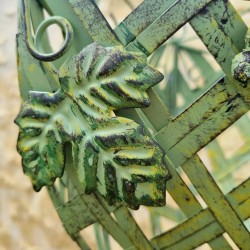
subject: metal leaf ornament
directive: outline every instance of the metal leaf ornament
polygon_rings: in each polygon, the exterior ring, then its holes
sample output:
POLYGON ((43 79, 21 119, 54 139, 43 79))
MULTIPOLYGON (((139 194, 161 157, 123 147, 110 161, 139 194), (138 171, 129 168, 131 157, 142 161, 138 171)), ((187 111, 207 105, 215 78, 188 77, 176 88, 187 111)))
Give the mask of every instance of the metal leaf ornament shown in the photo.
POLYGON ((22 157, 23 170, 31 179, 35 190, 39 191, 44 185, 52 185, 56 178, 63 176, 65 157, 65 144, 71 144, 73 162, 72 166, 75 170, 85 193, 97 191, 107 200, 110 205, 118 201, 132 208, 137 208, 141 205, 160 206, 165 204, 165 191, 168 172, 163 159, 163 153, 158 144, 144 134, 142 126, 129 119, 115 116, 113 111, 118 109, 136 107, 147 107, 150 103, 146 90, 162 80, 162 74, 147 65, 146 57, 139 53, 128 52, 121 47, 103 47, 95 42, 84 49, 76 56, 71 56, 61 68, 59 73, 60 79, 60 88, 56 93, 30 92, 29 100, 25 102, 16 120, 20 128, 18 143, 18 150, 22 157))

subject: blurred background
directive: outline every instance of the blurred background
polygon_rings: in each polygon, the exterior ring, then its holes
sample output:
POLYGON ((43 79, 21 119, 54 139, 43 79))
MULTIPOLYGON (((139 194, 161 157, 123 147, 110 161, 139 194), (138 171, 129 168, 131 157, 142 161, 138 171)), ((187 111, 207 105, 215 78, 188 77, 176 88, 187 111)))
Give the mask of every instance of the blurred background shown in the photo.
MULTIPOLYGON (((0 7, 0 250, 35 250, 78 249, 65 232, 61 222, 44 188, 39 194, 34 192, 28 178, 23 174, 20 157, 16 151, 16 143, 18 132, 18 128, 13 122, 19 110, 21 103, 19 94, 16 68, 15 37, 17 26, 16 16, 17 12, 17 0, 0 0, 0 7)), ((149 60, 153 66, 158 67, 166 74, 165 81, 160 84, 157 90, 159 94, 163 93, 167 94, 172 92, 171 82, 176 82, 176 77, 189 87, 190 95, 184 96, 182 88, 176 91, 176 95, 169 97, 166 104, 169 108, 173 116, 177 115, 218 79, 223 75, 215 61, 211 57, 189 26, 185 25, 171 40, 159 49, 149 60), (212 64, 209 75, 203 74, 197 65, 208 63, 212 64), (164 53, 168 54, 168 63, 164 59, 164 53), (197 52, 188 48, 198 48, 197 52), (209 77, 212 71, 214 78, 209 77), (184 66, 188 63, 189 67, 184 66)), ((238 125, 233 126, 228 129, 214 141, 214 145, 209 145, 199 153, 201 157, 211 171, 219 160, 214 156, 214 152, 218 152, 219 147, 223 161, 232 164, 237 162, 239 168, 233 172, 234 185, 241 183, 249 172, 249 140, 244 132, 244 127, 249 118, 249 113, 240 120, 238 125)), ((142 0, 103 0, 98 3, 101 9, 113 28, 129 14, 142 0)), ((148 209, 143 208, 133 213, 146 234, 150 235, 150 221, 148 209)), ((250 3, 237 0, 232 2, 249 26, 250 22, 249 11, 250 3)), ((91 247, 96 250, 94 230, 90 227, 84 231, 85 237, 91 247)), ((177 223, 173 220, 161 220, 162 229, 169 228, 177 223)), ((233 186, 228 187, 223 180, 224 176, 216 177, 221 179, 220 186, 223 192, 228 192, 233 186)), ((119 249, 118 245, 114 245, 114 249, 119 249)))

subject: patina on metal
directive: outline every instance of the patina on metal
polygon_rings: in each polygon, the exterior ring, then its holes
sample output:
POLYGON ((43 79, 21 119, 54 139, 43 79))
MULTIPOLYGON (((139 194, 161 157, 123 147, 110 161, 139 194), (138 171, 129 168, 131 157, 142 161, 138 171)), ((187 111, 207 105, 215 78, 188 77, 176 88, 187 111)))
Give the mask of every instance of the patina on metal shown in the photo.
POLYGON ((109 234, 124 249, 175 249, 190 250, 206 244, 213 249, 232 249, 231 241, 240 249, 249 249, 250 187, 250 178, 246 176, 236 186, 233 171, 249 159, 249 119, 247 113, 250 107, 250 98, 248 61, 249 38, 244 41, 248 28, 229 0, 145 0, 113 30, 93 0, 21 0, 18 21, 17 48, 20 91, 24 106, 16 121, 20 127, 18 148, 23 157, 24 170, 32 179, 37 190, 45 185, 67 232, 81 249, 91 249, 80 232, 94 223, 98 249, 110 249, 109 234), (171 93, 166 93, 159 87, 150 88, 162 79, 161 74, 149 66, 144 55, 151 56, 151 61, 169 60, 169 54, 162 56, 165 44, 176 40, 168 39, 188 22, 199 39, 204 43, 206 49, 214 58, 221 69, 220 74, 216 73, 202 54, 184 45, 202 74, 212 81, 196 91, 190 88, 182 110, 176 110, 176 105, 168 105, 165 98, 179 95, 176 85, 180 86, 181 95, 185 96, 187 88, 182 88, 185 79, 181 79, 177 61, 178 54, 183 48, 181 42, 175 48, 175 57, 171 93), (239 150, 237 157, 226 160, 216 137, 236 122, 248 144, 239 150), (141 204, 160 206, 164 204, 165 189, 176 203, 174 207, 168 204, 162 207, 149 207, 149 211, 153 235, 146 237, 127 207, 136 208, 141 204), (64 35, 64 46, 58 52, 51 53, 45 30, 47 26, 58 21, 64 35), (216 164, 209 168, 201 160, 199 152, 206 146, 216 164), (176 226, 169 230, 162 230, 160 221, 162 217, 176 221, 176 226), (44 21, 44 9, 51 16, 49 21, 44 21), (169 171, 172 177, 167 180, 169 171), (33 33, 28 29, 33 28, 33 33))
MULTIPOLYGON (((144 134, 142 126, 129 119, 114 116, 114 110, 125 108, 148 107, 150 103, 146 90, 163 80, 162 74, 147 65, 147 58, 140 52, 128 52, 120 46, 112 47, 103 47, 95 42, 82 50, 78 55, 70 57, 61 67, 59 73, 60 88, 54 93, 40 92, 30 92, 28 101, 24 103, 16 122, 20 128, 18 143, 18 150, 23 158, 23 167, 25 174, 31 178, 35 190, 39 191, 43 186, 54 184, 55 179, 63 176, 65 161, 65 147, 67 143, 71 144, 73 163, 72 167, 76 171, 84 193, 90 193, 97 190, 107 201, 111 205, 118 201, 123 203, 132 208, 139 208, 139 205, 158 206, 165 206, 165 199, 166 181, 169 173, 163 160, 164 153, 154 141, 144 134)), ((43 55, 32 50, 31 46, 27 46, 32 55, 39 60, 47 61, 56 59, 64 50, 56 54, 43 55)), ((36 41, 42 38, 40 34, 50 23, 61 19, 57 17, 45 21, 37 28, 36 41)), ((28 31, 26 28, 26 44, 31 43, 27 36, 28 31)), ((66 33, 66 42, 69 37, 66 33)))
POLYGON ((248 30, 248 32, 246 35, 245 41, 246 47, 241 53, 236 56, 235 57, 232 63, 232 73, 235 79, 238 80, 243 87, 247 87, 248 84, 249 86, 250 74, 250 30, 248 30))

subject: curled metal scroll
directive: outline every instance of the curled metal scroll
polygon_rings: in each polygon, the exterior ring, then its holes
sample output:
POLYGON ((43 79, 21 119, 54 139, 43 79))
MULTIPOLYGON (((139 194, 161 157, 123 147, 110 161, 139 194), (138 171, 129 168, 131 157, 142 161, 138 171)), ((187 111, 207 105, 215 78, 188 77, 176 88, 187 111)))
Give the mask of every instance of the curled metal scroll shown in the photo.
POLYGON ((26 0, 21 0, 23 16, 23 24, 25 32, 25 39, 26 45, 30 53, 37 59, 41 61, 53 61, 59 58, 65 54, 71 46, 73 38, 73 29, 71 25, 68 20, 60 16, 56 16, 50 17, 42 22, 37 29, 33 41, 31 23, 29 20, 30 19, 29 6, 29 2, 26 0), (48 27, 53 24, 57 24, 62 30, 65 35, 64 41, 61 48, 58 51, 50 53, 44 53, 42 47, 41 41, 44 33, 48 27))

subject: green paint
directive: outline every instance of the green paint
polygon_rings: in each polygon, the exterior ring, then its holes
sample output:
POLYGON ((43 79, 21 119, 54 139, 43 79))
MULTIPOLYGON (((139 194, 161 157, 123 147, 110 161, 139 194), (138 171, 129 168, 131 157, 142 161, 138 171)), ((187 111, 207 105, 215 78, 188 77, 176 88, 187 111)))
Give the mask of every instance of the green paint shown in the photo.
POLYGON ((145 51, 147 51, 147 55, 152 53, 172 35, 180 28, 191 18, 200 11, 207 5, 212 1, 210 0, 202 0, 198 1, 188 0, 179 0, 174 3, 167 11, 151 24, 147 29, 137 36, 137 38, 127 46, 130 51, 136 48, 140 49, 142 46, 145 51), (189 7, 192 6, 192 8, 189 7))
POLYGON ((232 190, 235 183, 234 171, 249 160, 249 118, 238 126, 245 143, 230 160, 223 157, 220 145, 214 139, 249 110, 250 99, 248 82, 249 74, 248 56, 249 52, 249 36, 246 25, 228 0, 197 1, 169 0, 145 0, 113 30, 93 0, 26 0, 27 15, 19 14, 19 21, 17 41, 18 64, 20 91, 25 104, 16 121, 20 125, 19 150, 23 157, 24 170, 32 179, 37 188, 47 184, 50 196, 67 232, 81 249, 91 249, 80 235, 81 230, 94 223, 98 223, 100 249, 109 249, 108 234, 117 241, 123 249, 193 249, 207 242, 212 249, 232 249, 225 236, 227 232, 239 248, 248 249, 249 235, 243 223, 250 215, 250 185, 249 178, 232 190), (43 8, 52 16, 60 16, 72 26, 72 47, 54 62, 45 62, 35 59, 27 49, 25 33, 29 32, 28 41, 31 46, 37 41, 38 52, 51 51, 45 31, 41 39, 36 35, 32 37, 32 26, 34 35, 44 19, 43 8), (205 58, 203 52, 189 47, 185 38, 171 38, 174 32, 189 22, 212 56, 216 59, 225 75, 221 80, 205 58), (168 205, 162 207, 150 208, 153 235, 146 237, 125 205, 136 209, 141 204, 158 206, 163 204, 166 190, 178 205, 174 208, 168 205), (184 52, 207 81, 205 88, 190 90, 186 79, 179 67, 184 52), (142 52, 148 56, 154 53, 149 62, 156 66, 171 64, 169 47, 176 51, 174 66, 171 70, 166 66, 166 88, 151 87, 161 80, 160 74, 147 65, 145 56, 137 52, 142 52), (209 143, 209 152, 214 155, 211 176, 197 156, 197 152, 209 143), (175 221, 178 225, 174 228, 164 232, 160 224, 162 216, 175 221), (179 93, 183 95, 185 103, 182 110, 176 106, 176 97, 179 93), (207 206, 203 208, 197 194, 202 196, 207 206), (165 160, 172 178, 166 181, 167 170, 165 160), (190 178, 191 184, 185 182, 184 173, 190 178), (223 194, 217 184, 223 188, 229 194, 223 194), (85 48, 94 41, 107 47, 94 44, 85 48), (59 176, 59 185, 52 182, 59 176), (29 29, 25 30, 25 19, 28 24, 29 29), (113 47, 121 44, 126 47, 113 47), (103 236, 99 233, 102 228, 103 236))
POLYGON ((168 172, 163 161, 163 154, 155 142, 143 134, 142 127, 131 120, 114 116, 113 110, 131 107, 148 106, 149 100, 145 91, 150 87, 158 83, 162 78, 161 74, 147 65, 145 57, 137 53, 128 52, 120 47, 113 47, 105 48, 97 44, 93 44, 84 49, 79 55, 71 57, 61 68, 59 74, 61 86, 57 93, 30 92, 30 98, 24 105, 15 122, 20 126, 18 149, 23 158, 24 172, 31 177, 34 188, 37 192, 45 185, 52 185, 57 177, 62 177, 64 168, 65 155, 64 148, 66 143, 71 143, 72 147, 73 164, 85 194, 98 190, 101 195, 105 197, 110 205, 120 201, 133 208, 137 208, 141 205, 160 206, 165 204, 165 184, 168 172))

